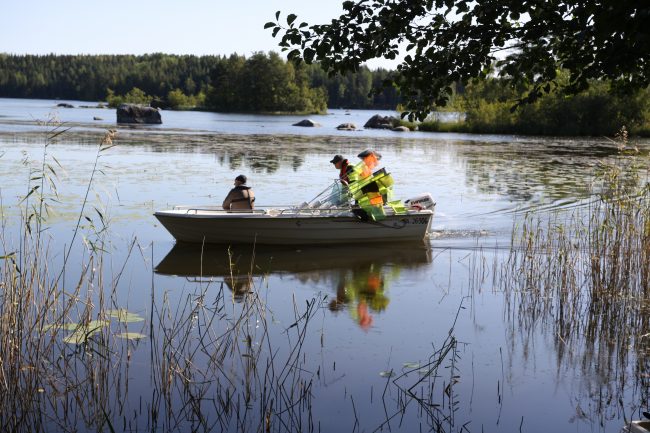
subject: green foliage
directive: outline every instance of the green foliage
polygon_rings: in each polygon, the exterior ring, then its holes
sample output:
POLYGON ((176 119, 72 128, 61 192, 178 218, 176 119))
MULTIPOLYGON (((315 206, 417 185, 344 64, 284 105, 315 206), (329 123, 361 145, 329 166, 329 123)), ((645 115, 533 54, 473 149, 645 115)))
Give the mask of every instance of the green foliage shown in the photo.
POLYGON ((609 2, 574 0, 556 0, 524 2, 517 0, 486 0, 473 2, 464 0, 375 0, 371 1, 344 1, 342 15, 323 25, 297 24, 296 15, 290 14, 285 22, 277 12, 274 20, 264 25, 274 37, 280 35, 279 45, 291 60, 303 60, 308 63, 320 62, 329 73, 356 72, 362 63, 375 58, 394 59, 402 55, 397 74, 387 80, 401 90, 406 110, 421 121, 437 106, 445 106, 449 101, 455 83, 467 84, 471 79, 485 77, 495 66, 501 75, 513 83, 526 86, 527 90, 517 102, 531 102, 559 87, 569 94, 577 94, 587 89, 593 80, 610 80, 618 88, 628 91, 647 87, 650 83, 650 69, 646 60, 650 55, 650 8, 637 1, 609 2), (561 85, 557 80, 557 72, 560 68, 568 71, 568 80, 561 85), (506 53, 505 57, 497 57, 497 53, 506 53))
POLYGON ((170 91, 179 88, 189 95, 196 95, 202 91, 206 91, 210 81, 210 73, 223 59, 218 56, 169 55, 158 53, 139 56, 129 55, 16 55, 0 54, 0 97, 16 97, 77 99, 91 101, 104 100, 107 96, 107 89, 112 89, 114 94, 123 95, 134 88, 138 88, 148 95, 164 96, 170 91))
MULTIPOLYGON (((608 83, 601 81, 591 81, 588 90, 576 95, 568 95, 561 92, 555 92, 530 104, 520 106, 518 110, 512 110, 515 101, 523 97, 529 88, 513 88, 507 80, 492 78, 480 79, 470 84, 456 102, 458 108, 466 113, 464 129, 470 132, 493 133, 508 133, 538 135, 614 135, 623 124, 634 134, 642 132, 650 123, 650 91, 645 89, 625 94, 612 92, 608 83)), ((558 82, 569 77, 563 72, 558 72, 558 82)))
POLYGON ((0 55, 0 97, 12 97, 77 99, 90 101, 107 100, 113 108, 123 102, 148 103, 155 99, 164 107, 175 109, 206 108, 222 111, 259 112, 323 112, 328 107, 394 109, 399 102, 399 92, 393 87, 371 94, 372 89, 379 86, 392 73, 384 70, 371 71, 364 66, 354 73, 328 76, 317 63, 312 65, 288 63, 275 53, 257 53, 248 58, 234 54, 230 56, 183 56, 160 54, 137 56, 128 55, 66 56, 0 55))
POLYGON ((467 130, 465 122, 452 122, 430 121, 425 121, 418 124, 418 130, 425 132, 467 132, 467 130))
POLYGON ((187 95, 180 89, 174 89, 168 93, 166 98, 166 102, 169 108, 174 109, 190 109, 199 107, 203 107, 205 103, 205 93, 202 92, 197 95, 187 95))
POLYGON ((153 98, 140 89, 136 87, 127 92, 125 95, 116 95, 111 89, 107 89, 107 95, 106 99, 109 106, 110 107, 114 108, 118 106, 123 103, 129 103, 136 104, 149 105, 153 98))
POLYGON ((206 98, 206 105, 215 111, 236 112, 264 112, 268 113, 279 112, 320 113, 327 110, 327 98, 326 91, 322 88, 314 88, 310 87, 307 71, 301 66, 285 61, 276 53, 256 53, 248 59, 235 55, 231 57, 213 72, 212 86, 206 98))

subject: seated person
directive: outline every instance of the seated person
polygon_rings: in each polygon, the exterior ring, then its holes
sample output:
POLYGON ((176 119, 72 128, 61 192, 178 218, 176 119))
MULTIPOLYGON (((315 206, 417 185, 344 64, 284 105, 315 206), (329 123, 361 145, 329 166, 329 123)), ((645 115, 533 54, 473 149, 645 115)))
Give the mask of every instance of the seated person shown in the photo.
POLYGON ((235 179, 234 183, 235 187, 232 188, 224 200, 222 206, 224 210, 250 210, 254 209, 254 203, 255 199, 253 190, 250 187, 246 186, 247 178, 245 175, 238 175, 235 179))
POLYGON ((339 172, 339 179, 342 183, 347 184, 350 182, 349 175, 353 170, 353 166, 350 166, 349 161, 341 155, 338 154, 333 157, 333 159, 329 162, 335 165, 334 166, 339 172))

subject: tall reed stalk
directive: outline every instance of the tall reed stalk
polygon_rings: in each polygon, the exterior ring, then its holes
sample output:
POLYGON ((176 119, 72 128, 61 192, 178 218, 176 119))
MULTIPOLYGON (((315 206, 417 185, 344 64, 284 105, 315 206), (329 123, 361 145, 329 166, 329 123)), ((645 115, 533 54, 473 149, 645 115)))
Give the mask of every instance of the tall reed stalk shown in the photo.
MULTIPOLYGON (((114 275, 106 277, 108 222, 103 213, 88 202, 102 154, 112 146, 112 131, 101 140, 71 239, 65 245, 60 268, 53 268, 53 248, 60 252, 61 242, 48 236, 47 214, 51 203, 56 203, 56 172, 61 168, 50 153, 50 146, 65 129, 58 123, 47 137, 42 160, 30 174, 29 189, 22 203, 21 226, 17 234, 6 228, 0 234, 0 432, 81 431, 150 431, 173 432, 199 431, 312 432, 321 430, 316 403, 320 392, 327 390, 326 375, 334 378, 336 366, 326 366, 318 354, 310 352, 320 339, 321 349, 324 330, 313 330, 314 317, 326 310, 326 296, 319 293, 303 302, 293 298, 293 318, 282 326, 269 319, 273 314, 262 295, 263 277, 258 280, 248 273, 249 290, 234 296, 227 296, 227 281, 200 280, 174 299, 152 280, 148 319, 133 340, 125 319, 132 313, 119 309, 117 292, 124 266, 114 275), (150 350, 147 364, 131 364, 137 349, 150 350), (83 250, 80 263, 70 260, 77 248, 83 250), (144 383, 149 384, 144 394, 131 391, 144 383), (77 241, 82 233, 84 242, 77 241)), ((381 430, 405 415, 421 417, 425 424, 441 432, 452 425, 457 402, 453 385, 458 381, 456 341, 451 331, 441 347, 434 348, 427 364, 387 380, 382 399, 386 419, 372 419, 369 423, 381 430), (448 366, 450 375, 444 379, 437 371, 448 366)), ((131 260, 131 252, 140 246, 133 239, 125 261, 131 260)), ((238 278, 233 269, 229 278, 238 278)), ((355 425, 359 425, 355 408, 355 425)))
POLYGON ((649 349, 650 322, 647 313, 650 309, 648 298, 650 281, 650 188, 646 160, 635 147, 630 148, 624 128, 616 139, 620 154, 612 161, 600 165, 594 182, 592 198, 571 210, 548 216, 529 216, 514 236, 509 258, 500 269, 499 283, 507 296, 506 317, 515 325, 526 346, 534 327, 546 327, 554 337, 559 367, 565 365, 580 365, 607 384, 596 404, 596 417, 602 417, 609 402, 622 403, 625 390, 639 385, 647 402, 650 365, 645 359, 649 349), (634 361, 633 369, 627 368, 634 361))

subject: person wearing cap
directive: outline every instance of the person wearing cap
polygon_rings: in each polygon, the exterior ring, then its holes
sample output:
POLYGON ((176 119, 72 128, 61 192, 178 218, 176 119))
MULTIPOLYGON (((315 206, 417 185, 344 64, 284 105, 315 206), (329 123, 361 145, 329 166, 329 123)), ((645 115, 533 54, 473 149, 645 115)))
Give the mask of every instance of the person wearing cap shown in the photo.
POLYGON ((342 183, 346 184, 350 183, 349 174, 352 170, 352 168, 349 164, 348 160, 341 155, 337 153, 330 162, 330 163, 334 164, 335 168, 339 170, 339 178, 342 183))
POLYGON ((223 202, 222 206, 224 210, 250 210, 254 209, 254 204, 255 198, 253 190, 248 186, 246 186, 247 178, 244 174, 236 176, 234 183, 235 187, 230 190, 223 202))
POLYGON ((379 164, 379 160, 381 160, 382 156, 380 153, 371 149, 366 149, 357 155, 364 163, 366 167, 362 170, 361 178, 364 178, 372 174, 372 170, 379 164))

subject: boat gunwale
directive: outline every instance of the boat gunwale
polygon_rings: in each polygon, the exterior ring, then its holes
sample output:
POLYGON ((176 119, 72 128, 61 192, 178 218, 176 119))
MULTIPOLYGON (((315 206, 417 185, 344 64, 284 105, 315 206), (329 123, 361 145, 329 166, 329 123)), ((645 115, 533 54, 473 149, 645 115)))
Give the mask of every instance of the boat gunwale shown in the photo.
MULTIPOLYGON (((331 208, 315 209, 307 208, 303 209, 291 208, 278 209, 279 213, 270 213, 268 209, 240 210, 226 210, 211 208, 185 208, 174 207, 173 209, 154 212, 154 216, 174 217, 191 219, 195 218, 234 219, 292 219, 303 218, 307 219, 316 218, 340 219, 345 218, 359 219, 352 212, 352 208, 331 208)), ((415 210, 410 209, 403 213, 386 214, 386 218, 425 215, 434 216, 434 211, 429 209, 415 210)))

